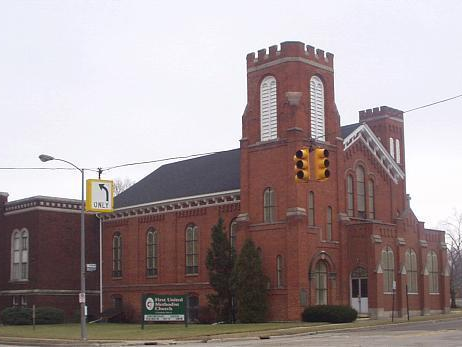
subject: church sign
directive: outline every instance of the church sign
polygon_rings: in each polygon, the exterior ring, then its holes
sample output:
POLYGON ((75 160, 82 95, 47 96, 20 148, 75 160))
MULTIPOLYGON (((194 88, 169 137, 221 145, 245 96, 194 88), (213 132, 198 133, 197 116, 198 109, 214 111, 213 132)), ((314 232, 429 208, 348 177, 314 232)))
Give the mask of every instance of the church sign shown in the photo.
POLYGON ((184 321, 186 324, 186 301, 185 296, 179 295, 165 295, 150 294, 142 296, 142 323, 147 322, 180 322, 184 321))

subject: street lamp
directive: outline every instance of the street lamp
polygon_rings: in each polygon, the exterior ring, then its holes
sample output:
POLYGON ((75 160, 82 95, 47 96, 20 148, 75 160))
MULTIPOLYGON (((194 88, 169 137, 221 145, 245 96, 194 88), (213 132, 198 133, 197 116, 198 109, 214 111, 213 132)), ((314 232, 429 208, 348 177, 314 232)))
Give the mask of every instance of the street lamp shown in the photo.
POLYGON ((85 278, 86 274, 85 263, 85 225, 84 227, 85 219, 85 211, 84 188, 84 169, 79 168, 74 164, 68 161, 61 159, 55 158, 51 156, 44 154, 40 154, 39 159, 43 162, 54 160, 64 162, 72 166, 81 172, 81 254, 80 261, 81 259, 80 268, 81 272, 80 274, 81 288, 79 296, 80 310, 81 334, 81 340, 87 340, 87 331, 85 313, 85 291, 86 293, 85 284, 85 278))

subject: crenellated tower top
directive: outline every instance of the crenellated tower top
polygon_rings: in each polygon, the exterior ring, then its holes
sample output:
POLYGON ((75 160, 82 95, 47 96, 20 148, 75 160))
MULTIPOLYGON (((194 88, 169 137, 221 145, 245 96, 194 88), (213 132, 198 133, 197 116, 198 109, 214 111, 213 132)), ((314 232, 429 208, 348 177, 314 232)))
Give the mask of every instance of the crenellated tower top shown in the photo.
POLYGON ((359 111, 359 119, 361 122, 379 118, 388 117, 397 118, 402 120, 403 118, 403 111, 386 106, 380 106, 382 107, 378 107, 370 109, 359 111))
POLYGON ((257 55, 253 52, 247 55, 247 70, 258 67, 264 64, 270 63, 276 60, 285 59, 288 61, 292 61, 296 60, 310 62, 314 65, 324 66, 333 69, 333 60, 334 56, 333 54, 320 49, 316 49, 312 46, 306 45, 302 42, 296 41, 285 41, 280 44, 280 50, 277 45, 270 46, 268 50, 264 49, 258 50, 257 55))

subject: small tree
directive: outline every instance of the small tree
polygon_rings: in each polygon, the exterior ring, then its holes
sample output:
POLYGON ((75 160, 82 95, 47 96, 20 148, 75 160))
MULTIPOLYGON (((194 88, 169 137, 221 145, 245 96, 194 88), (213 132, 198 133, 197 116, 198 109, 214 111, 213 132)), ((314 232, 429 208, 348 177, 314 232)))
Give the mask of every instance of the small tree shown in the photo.
POLYGON ((123 179, 117 178, 113 180, 114 192, 114 196, 116 196, 118 195, 130 187, 136 182, 128 178, 123 179))
POLYGON ((229 240, 224 230, 223 219, 220 217, 217 224, 212 227, 212 242, 207 254, 206 265, 208 271, 210 283, 216 293, 207 295, 210 306, 215 312, 219 321, 232 321, 232 303, 233 293, 232 276, 235 256, 229 240))
POLYGON ((252 240, 248 238, 244 244, 239 255, 235 268, 234 278, 236 300, 237 299, 238 318, 243 323, 264 322, 268 308, 267 297, 267 288, 268 278, 263 274, 261 258, 252 240))
POLYGON ((447 251, 450 274, 450 286, 451 308, 456 308, 456 297, 457 291, 462 289, 462 214, 455 211, 453 216, 449 218, 443 225, 446 230, 446 235, 448 246, 448 251, 447 251))

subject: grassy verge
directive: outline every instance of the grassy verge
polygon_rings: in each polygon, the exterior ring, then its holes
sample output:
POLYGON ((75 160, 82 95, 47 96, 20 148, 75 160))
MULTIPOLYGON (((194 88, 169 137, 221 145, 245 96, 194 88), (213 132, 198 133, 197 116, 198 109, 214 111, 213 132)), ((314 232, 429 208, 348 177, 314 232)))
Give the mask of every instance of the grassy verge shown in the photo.
MULTIPOLYGON (((142 340, 206 338, 212 336, 233 334, 234 336, 242 334, 246 335, 250 333, 287 329, 308 325, 308 323, 295 322, 291 323, 272 323, 250 324, 225 324, 213 325, 191 324, 187 328, 181 324, 152 324, 146 325, 142 331, 139 324, 122 324, 110 323, 94 324, 88 325, 88 337, 92 340, 142 340)), ((32 326, 0 326, 0 337, 14 337, 44 339, 80 339, 80 324, 59 324, 57 325, 38 325, 34 331, 32 326)))
MULTIPOLYGON (((174 339, 178 340, 252 336, 284 335, 345 329, 369 327, 392 324, 391 319, 383 320, 360 319, 352 323, 336 324, 292 322, 278 323, 244 324, 225 324, 213 325, 191 324, 188 328, 181 324, 147 324, 142 331, 139 324, 88 324, 88 340, 148 340, 174 339)), ((32 326, 0 326, 0 337, 13 338, 48 339, 76 340, 80 339, 80 324, 60 324, 58 325, 38 325, 34 330, 32 326)), ((449 314, 428 316, 419 316, 411 317, 411 322, 457 318, 462 317, 462 311, 458 310, 449 314)), ((394 323, 407 323, 407 318, 396 318, 394 323)))

